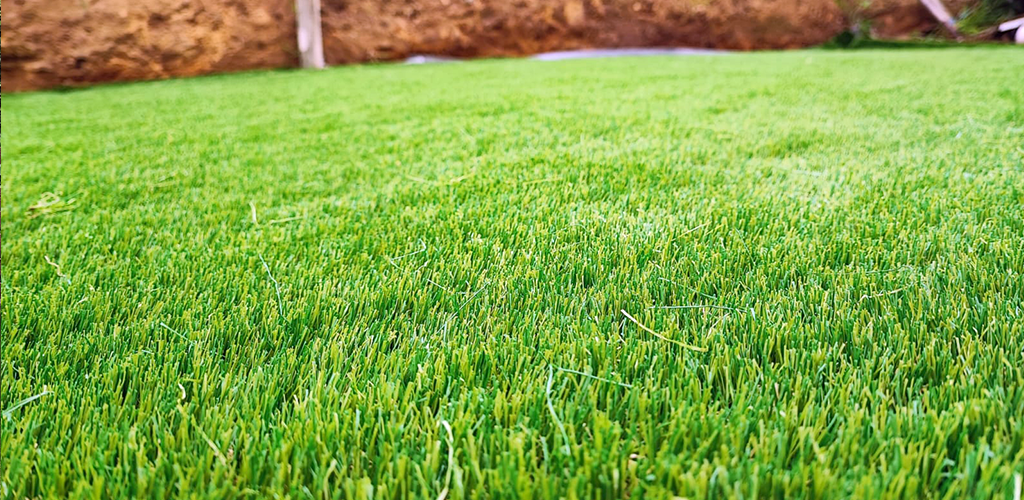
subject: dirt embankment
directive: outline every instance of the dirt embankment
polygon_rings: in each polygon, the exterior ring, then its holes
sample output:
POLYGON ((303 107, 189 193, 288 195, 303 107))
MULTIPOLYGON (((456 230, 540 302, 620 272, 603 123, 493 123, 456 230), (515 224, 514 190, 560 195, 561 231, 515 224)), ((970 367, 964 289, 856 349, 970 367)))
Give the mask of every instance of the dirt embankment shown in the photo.
POLYGON ((4 92, 61 86, 74 86, 96 82, 153 79, 175 76, 187 76, 248 69, 294 66, 298 61, 295 39, 293 0, 4 0, 3 5, 3 28, 0 34, 0 79, 4 92))
MULTIPOLYGON (((325 52, 328 64, 397 59, 416 54, 459 56, 514 56, 553 50, 600 47, 687 46, 735 49, 792 48, 824 43, 848 25, 848 16, 834 0, 322 0, 325 52)), ((0 38, 0 79, 6 92, 109 81, 153 79, 259 68, 289 67, 297 64, 293 0, 5 0, 0 38)), ((877 12, 866 11, 881 21, 888 36, 926 27, 931 21, 916 0, 876 0, 877 12)))
POLYGON ((598 47, 689 46, 747 50, 761 48, 794 48, 825 42, 843 28, 842 13, 832 0, 583 0, 448 0, 389 2, 377 0, 325 0, 323 8, 325 54, 330 63, 398 58, 417 53, 465 57, 522 55, 546 51, 598 47))

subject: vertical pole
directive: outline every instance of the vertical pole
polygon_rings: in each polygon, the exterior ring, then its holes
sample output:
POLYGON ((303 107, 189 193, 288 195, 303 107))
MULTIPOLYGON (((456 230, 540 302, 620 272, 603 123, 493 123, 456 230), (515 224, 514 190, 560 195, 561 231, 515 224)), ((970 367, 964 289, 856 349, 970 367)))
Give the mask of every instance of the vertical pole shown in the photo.
POLYGON ((955 21, 941 1, 942 0, 920 0, 921 2, 937 20, 945 26, 950 33, 954 35, 955 38, 959 39, 960 35, 956 27, 955 21))
POLYGON ((295 4, 297 28, 297 37, 301 67, 306 68, 324 68, 325 64, 323 52, 323 46, 320 7, 320 0, 295 0, 295 4))

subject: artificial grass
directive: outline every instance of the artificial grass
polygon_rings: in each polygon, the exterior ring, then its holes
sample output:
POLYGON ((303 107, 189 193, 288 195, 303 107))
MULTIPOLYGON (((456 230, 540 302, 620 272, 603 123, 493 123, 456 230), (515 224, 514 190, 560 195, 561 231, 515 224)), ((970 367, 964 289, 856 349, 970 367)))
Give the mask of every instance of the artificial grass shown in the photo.
POLYGON ((1013 47, 935 50, 734 54, 729 56, 561 61, 484 61, 421 67, 389 65, 247 74, 8 96, 2 147, 2 497, 385 498, 1011 498, 1024 462, 1024 51, 1013 47))

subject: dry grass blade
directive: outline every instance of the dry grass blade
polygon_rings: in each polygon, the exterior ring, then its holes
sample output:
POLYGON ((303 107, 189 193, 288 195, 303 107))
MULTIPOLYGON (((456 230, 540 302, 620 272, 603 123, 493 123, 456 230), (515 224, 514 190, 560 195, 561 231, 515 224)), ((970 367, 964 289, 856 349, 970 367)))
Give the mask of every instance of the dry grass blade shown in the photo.
POLYGON ((258 255, 263 267, 274 286, 277 298, 277 303, 279 311, 280 316, 283 320, 285 316, 284 314, 282 298, 281 297, 280 286, 277 280, 273 276, 269 267, 266 261, 260 252, 258 255))
POLYGON ((698 352, 707 352, 706 348, 695 346, 668 338, 658 333, 644 325, 623 309, 621 312, 624 316, 643 330, 653 335, 658 338, 678 346, 698 352))
POLYGON ((552 365, 549 365, 549 371, 545 387, 546 403, 550 414, 560 433, 563 442, 562 453, 565 455, 571 455, 570 441, 564 425, 556 412, 553 404, 551 395, 553 384, 553 377, 554 369, 552 365))
POLYGON ((274 219, 269 221, 268 224, 271 225, 280 224, 293 221, 305 219, 305 216, 291 216, 293 217, 288 217, 280 219, 274 219))
POLYGON ((446 439, 448 451, 448 461, 444 487, 437 497, 437 500, 445 500, 449 492, 455 465, 454 439, 451 426, 446 420, 441 420, 440 424, 444 429, 446 433, 446 439))
POLYGON ((57 276, 63 279, 70 285, 71 281, 70 277, 62 272, 60 265, 52 261, 48 255, 44 255, 44 259, 50 266, 54 267, 56 272, 57 276))
POLYGON ((73 198, 65 201, 60 193, 46 192, 42 196, 36 203, 28 207, 28 218, 31 219, 39 217, 48 216, 72 210, 76 208, 75 204, 77 200, 73 198))
POLYGON ((258 225, 259 224, 257 214, 256 207, 254 203, 253 202, 249 202, 251 220, 254 225, 258 225))
POLYGON ((557 370, 561 372, 569 373, 578 375, 599 381, 619 386, 625 388, 631 388, 634 387, 630 384, 618 382, 583 372, 571 369, 564 368, 557 366, 552 366, 557 370))
POLYGON ((2 414, 5 419, 10 419, 13 413, 19 409, 32 402, 39 399, 44 396, 53 393, 49 390, 45 390, 40 393, 26 398, 19 401, 9 408, 3 411, 2 414))

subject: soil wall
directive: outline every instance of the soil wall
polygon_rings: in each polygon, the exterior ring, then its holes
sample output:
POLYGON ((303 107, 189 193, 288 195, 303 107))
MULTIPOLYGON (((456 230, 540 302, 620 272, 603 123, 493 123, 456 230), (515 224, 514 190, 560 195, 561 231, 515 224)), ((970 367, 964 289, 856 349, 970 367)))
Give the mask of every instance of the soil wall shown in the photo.
MULTIPOLYGON (((685 46, 737 49, 796 48, 825 42, 849 25, 849 14, 837 0, 322 0, 325 53, 328 64, 397 59, 416 54, 458 56, 513 56, 555 50, 602 47, 685 46)), ((112 81, 154 79, 261 68, 293 67, 297 64, 293 0, 4 0, 0 42, 0 81, 5 92, 112 81)), ((935 26, 917 0, 876 0, 862 13, 879 21, 879 29, 888 37, 935 26)))
POLYGON ((295 37, 293 0, 4 0, 0 40, 0 81, 4 92, 111 81, 153 79, 251 69, 295 66, 298 60, 295 37))

